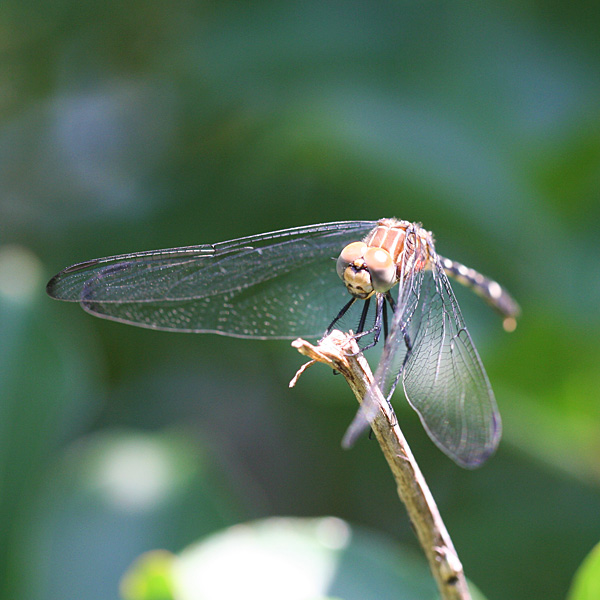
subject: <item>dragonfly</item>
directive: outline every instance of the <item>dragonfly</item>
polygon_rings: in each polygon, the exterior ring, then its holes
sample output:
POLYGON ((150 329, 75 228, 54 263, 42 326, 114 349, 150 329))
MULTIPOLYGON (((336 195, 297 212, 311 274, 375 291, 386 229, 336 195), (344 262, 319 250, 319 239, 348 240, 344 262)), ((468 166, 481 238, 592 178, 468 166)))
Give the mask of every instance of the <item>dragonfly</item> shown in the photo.
MULTIPOLYGON (((350 330, 364 351, 384 339, 383 348, 373 383, 380 388, 389 402, 399 383, 433 442, 457 464, 468 469, 479 466, 496 451, 501 435, 501 419, 490 383, 481 360, 465 324, 448 276, 475 291, 503 317, 505 330, 513 330, 521 308, 501 285, 471 269, 437 254, 432 233, 417 223, 392 218, 375 221, 340 221, 281 230, 218 243, 132 253, 84 261, 62 270, 47 283, 47 293, 55 299, 78 302, 87 313, 122 323, 159 330, 218 334, 242 338, 269 339, 323 338, 335 328, 350 330)), ((344 439, 351 443, 374 417, 363 408, 344 439)))

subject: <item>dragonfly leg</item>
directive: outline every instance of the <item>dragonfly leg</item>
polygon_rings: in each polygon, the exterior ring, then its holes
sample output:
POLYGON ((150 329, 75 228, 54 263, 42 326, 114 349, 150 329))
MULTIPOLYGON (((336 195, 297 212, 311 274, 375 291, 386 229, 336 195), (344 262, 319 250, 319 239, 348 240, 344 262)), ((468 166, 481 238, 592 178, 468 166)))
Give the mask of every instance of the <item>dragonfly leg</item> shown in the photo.
POLYGON ((343 317, 356 300, 357 299, 353 297, 347 304, 345 304, 327 328, 321 340, 329 335, 333 329, 335 324, 343 317))
POLYGON ((386 339, 387 341, 388 335, 388 321, 387 304, 388 303, 384 302, 383 307, 383 321, 384 339, 384 343, 386 339))
MULTIPOLYGON (((412 343, 407 331, 406 330, 405 326, 403 324, 402 329, 401 329, 405 344, 407 348, 407 357, 412 350, 412 343)), ((403 363, 403 367, 406 361, 406 357, 405 356, 405 360, 403 363)))
MULTIPOLYGON (((404 325, 402 325, 401 330, 407 350, 401 366, 392 386, 386 398, 391 413, 390 422, 392 427, 397 424, 397 418, 391 402, 391 399, 399 381, 402 376, 406 364, 410 356, 412 349, 412 344, 411 339, 404 325)), ((393 300, 389 303, 392 305, 393 300)))
MULTIPOLYGON (((372 342, 360 350, 362 352, 374 346, 378 343, 382 329, 382 318, 385 302, 385 296, 382 294, 377 294, 376 315, 374 325, 371 329, 357 333, 354 337, 358 339, 369 334, 373 333, 374 337, 372 342)), ((362 322, 362 315, 361 320, 362 322)))
POLYGON ((364 301, 364 305, 363 308, 357 329, 356 334, 361 334, 364 330, 364 328, 367 316, 370 303, 370 298, 369 298, 364 301))
POLYGON ((383 308, 383 319, 384 337, 384 341, 387 340, 388 336, 389 321, 387 309, 388 303, 392 310, 392 314, 394 313, 396 308, 396 304, 389 290, 385 295, 385 299, 387 303, 384 303, 383 308))
POLYGON ((392 309, 393 312, 395 312, 396 308, 396 304, 394 299, 390 291, 388 291, 385 295, 385 297, 389 304, 392 309))
POLYGON ((387 396, 387 401, 391 409, 391 398, 400 379, 404 373, 404 369, 409 358, 411 354, 413 348, 411 339, 408 333, 404 324, 401 325, 401 330, 406 348, 407 350, 402 362, 401 366, 393 384, 387 396))

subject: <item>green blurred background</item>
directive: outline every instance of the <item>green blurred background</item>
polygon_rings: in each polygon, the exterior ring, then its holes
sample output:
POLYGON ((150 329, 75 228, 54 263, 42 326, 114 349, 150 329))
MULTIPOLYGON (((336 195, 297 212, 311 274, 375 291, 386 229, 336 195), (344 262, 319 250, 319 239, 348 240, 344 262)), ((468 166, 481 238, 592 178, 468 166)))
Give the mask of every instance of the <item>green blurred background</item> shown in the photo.
POLYGON ((157 547, 176 551, 228 525, 270 515, 333 515, 377 531, 418 554, 415 539, 376 443, 363 439, 348 453, 339 442, 355 411, 355 400, 342 379, 316 366, 290 391, 287 383, 304 360, 285 342, 263 342, 148 331, 95 319, 72 305, 55 303, 44 295, 45 280, 68 264, 102 255, 208 242, 310 223, 391 216, 421 222, 435 233, 439 252, 501 281, 521 303, 524 313, 514 334, 504 333, 499 319, 479 299, 459 288, 456 293, 493 385, 504 421, 504 437, 498 454, 477 472, 462 471, 431 444, 413 413, 398 399, 398 415, 445 519, 469 578, 492 600, 550 600, 564 598, 576 568, 600 536, 600 276, 598 247, 600 212, 600 16, 596 3, 536 2, 155 2, 2 0, 0 14, 0 599, 46 600, 117 598, 119 579, 139 554, 157 547))

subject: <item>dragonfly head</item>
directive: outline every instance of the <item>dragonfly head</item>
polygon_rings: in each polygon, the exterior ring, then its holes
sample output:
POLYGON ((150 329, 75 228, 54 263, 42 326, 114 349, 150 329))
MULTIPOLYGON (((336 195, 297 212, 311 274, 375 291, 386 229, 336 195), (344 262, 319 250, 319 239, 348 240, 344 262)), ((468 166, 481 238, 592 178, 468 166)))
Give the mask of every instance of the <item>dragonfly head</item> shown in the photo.
POLYGON ((375 293, 386 293, 397 282, 396 267, 389 253, 382 248, 369 246, 363 242, 353 242, 346 246, 342 251, 337 261, 337 273, 345 284, 350 294, 359 299, 366 299, 375 293))

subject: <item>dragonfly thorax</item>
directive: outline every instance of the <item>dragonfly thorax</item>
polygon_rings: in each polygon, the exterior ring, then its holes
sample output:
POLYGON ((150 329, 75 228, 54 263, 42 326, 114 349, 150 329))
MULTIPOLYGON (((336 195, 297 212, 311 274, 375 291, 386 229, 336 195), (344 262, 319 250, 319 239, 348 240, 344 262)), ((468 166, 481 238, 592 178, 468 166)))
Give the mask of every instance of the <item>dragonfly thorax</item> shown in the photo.
POLYGON ((375 293, 387 293, 397 281, 397 270, 396 265, 388 251, 382 248, 369 246, 364 242, 353 242, 343 249, 337 261, 337 270, 338 274, 346 286, 350 294, 359 299, 367 299, 375 293))

